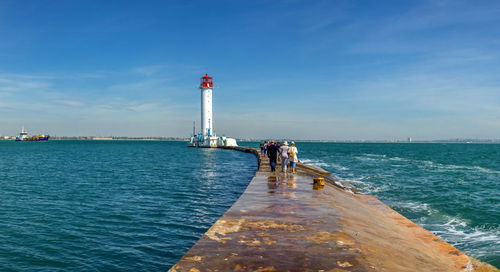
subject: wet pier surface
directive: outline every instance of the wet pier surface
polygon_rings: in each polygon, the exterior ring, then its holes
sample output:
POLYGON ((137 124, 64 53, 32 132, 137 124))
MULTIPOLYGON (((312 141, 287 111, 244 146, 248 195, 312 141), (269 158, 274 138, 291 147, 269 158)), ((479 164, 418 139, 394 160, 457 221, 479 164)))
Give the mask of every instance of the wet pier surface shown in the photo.
MULTIPOLYGON (((493 267, 479 263, 431 233, 396 212, 372 196, 353 193, 339 184, 328 183, 323 187, 313 186, 313 176, 325 176, 328 180, 328 173, 323 170, 305 166, 301 166, 296 174, 269 171, 267 158, 259 157, 260 168, 241 197, 200 239, 170 271, 174 272, 187 271, 191 272, 206 271, 325 271, 335 272, 356 271, 499 271, 493 267)), ((236 150, 255 153, 255 149, 243 148, 236 150)))

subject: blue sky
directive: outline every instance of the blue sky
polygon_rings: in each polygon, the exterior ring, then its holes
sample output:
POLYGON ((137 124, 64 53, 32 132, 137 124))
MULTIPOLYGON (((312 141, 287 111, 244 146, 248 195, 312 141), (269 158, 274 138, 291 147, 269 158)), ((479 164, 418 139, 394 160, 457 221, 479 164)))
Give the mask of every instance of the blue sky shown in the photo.
POLYGON ((389 139, 500 138, 500 2, 496 1, 259 1, 4 1, 0 2, 0 135, 16 135, 24 124, 31 133, 48 133, 52 135, 149 136, 189 136, 193 120, 200 123, 198 79, 206 72, 214 76, 214 126, 218 133, 237 137, 311 139, 389 139))

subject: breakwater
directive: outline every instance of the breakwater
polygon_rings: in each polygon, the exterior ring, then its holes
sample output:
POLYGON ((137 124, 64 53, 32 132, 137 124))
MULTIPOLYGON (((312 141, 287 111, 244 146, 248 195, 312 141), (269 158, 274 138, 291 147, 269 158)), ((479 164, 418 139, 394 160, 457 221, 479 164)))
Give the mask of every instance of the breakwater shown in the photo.
POLYGON ((355 188, 331 178, 330 173, 319 168, 300 164, 298 174, 270 173, 266 158, 261 157, 256 149, 238 147, 233 149, 254 154, 258 157, 259 169, 243 194, 233 206, 219 219, 170 271, 369 271, 498 271, 494 268, 478 262, 426 230, 404 217, 381 202, 373 196, 356 193, 355 188), (328 182, 325 186, 319 188, 312 185, 312 177, 323 176, 328 182))

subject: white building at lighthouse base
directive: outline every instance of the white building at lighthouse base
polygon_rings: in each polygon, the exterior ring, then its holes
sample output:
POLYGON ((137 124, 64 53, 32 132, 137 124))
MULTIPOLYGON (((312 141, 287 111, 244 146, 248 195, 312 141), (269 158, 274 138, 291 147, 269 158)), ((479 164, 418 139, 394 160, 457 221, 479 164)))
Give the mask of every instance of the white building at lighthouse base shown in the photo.
POLYGON ((199 147, 210 148, 225 147, 229 147, 238 146, 237 143, 236 139, 222 136, 208 136, 198 135, 190 138, 190 140, 188 144, 189 147, 199 147))

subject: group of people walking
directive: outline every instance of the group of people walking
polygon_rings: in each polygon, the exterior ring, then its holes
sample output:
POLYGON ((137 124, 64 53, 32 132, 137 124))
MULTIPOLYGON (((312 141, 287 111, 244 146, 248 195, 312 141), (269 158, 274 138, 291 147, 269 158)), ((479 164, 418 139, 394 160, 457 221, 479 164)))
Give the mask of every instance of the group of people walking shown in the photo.
POLYGON ((271 141, 267 142, 261 142, 260 146, 262 155, 268 157, 269 159, 271 169, 272 173, 276 171, 276 167, 278 160, 281 162, 281 168, 283 173, 287 172, 288 164, 292 173, 295 173, 296 169, 296 164, 299 162, 297 154, 298 154, 298 150, 293 141, 289 145, 287 141, 284 141, 283 143, 271 141))

